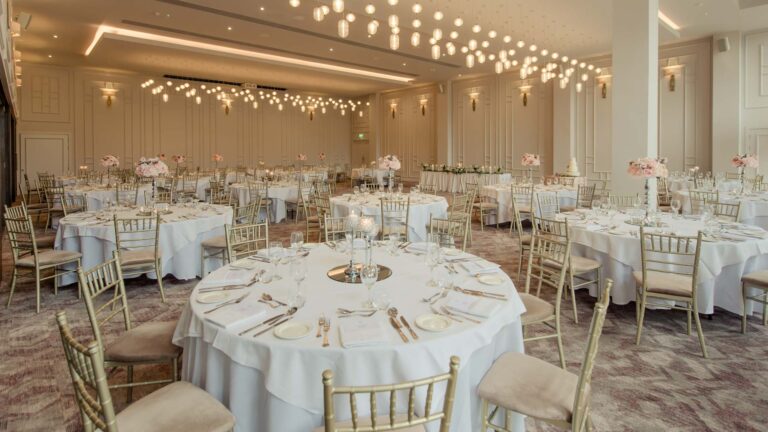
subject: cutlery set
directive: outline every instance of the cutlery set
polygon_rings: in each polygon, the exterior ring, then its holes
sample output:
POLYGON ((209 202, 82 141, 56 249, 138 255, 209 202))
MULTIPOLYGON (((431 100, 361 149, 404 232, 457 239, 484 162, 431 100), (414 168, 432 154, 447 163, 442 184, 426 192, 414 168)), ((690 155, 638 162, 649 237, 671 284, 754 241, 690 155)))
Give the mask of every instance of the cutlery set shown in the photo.
POLYGON ((292 307, 284 313, 279 314, 267 319, 256 325, 240 332, 238 335, 241 336, 249 332, 266 325, 267 328, 255 334, 254 334, 253 338, 293 318, 293 313, 294 315, 298 308, 292 307))
POLYGON ((341 308, 337 308, 337 314, 339 318, 354 317, 371 317, 379 310, 375 309, 365 309, 353 310, 341 308))
POLYGON ((485 291, 468 289, 459 287, 454 287, 454 290, 461 293, 469 295, 487 298, 497 300, 503 301, 507 301, 507 297, 501 294, 487 292, 485 291))
POLYGON ((246 293, 236 299, 233 299, 223 303, 211 309, 204 312, 204 314, 208 314, 220 309, 224 307, 229 305, 238 304, 244 300, 244 299, 250 295, 250 293, 246 293))
POLYGON ((386 311, 389 316, 389 321, 392 326, 398 333, 402 340, 406 343, 410 343, 411 341, 403 330, 405 328, 409 332, 411 336, 414 341, 419 339, 418 335, 411 326, 404 316, 400 315, 398 321, 398 311, 396 307, 391 307, 386 311))

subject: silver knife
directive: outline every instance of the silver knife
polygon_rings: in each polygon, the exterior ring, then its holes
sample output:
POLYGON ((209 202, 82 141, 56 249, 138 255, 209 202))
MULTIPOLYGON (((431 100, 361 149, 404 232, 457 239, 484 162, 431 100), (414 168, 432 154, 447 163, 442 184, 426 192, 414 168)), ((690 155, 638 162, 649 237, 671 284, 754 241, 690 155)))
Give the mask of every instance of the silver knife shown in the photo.
POLYGON ((226 306, 239 303, 247 297, 250 293, 247 293, 236 299, 232 300, 231 300, 215 307, 214 308, 204 312, 204 314, 208 314, 217 310, 225 306, 226 306))
POLYGON ((294 315, 287 317, 269 326, 263 330, 259 332, 254 334, 253 337, 256 337, 262 334, 267 332, 272 329, 292 319, 294 315))
POLYGON ((409 331, 414 340, 418 339, 419 337, 418 335, 411 326, 403 315, 401 315, 400 318, 401 321, 409 331))
POLYGON ((286 315, 285 313, 281 313, 263 321, 256 325, 240 332, 237 334, 240 336, 264 325, 272 323, 282 318, 286 315))

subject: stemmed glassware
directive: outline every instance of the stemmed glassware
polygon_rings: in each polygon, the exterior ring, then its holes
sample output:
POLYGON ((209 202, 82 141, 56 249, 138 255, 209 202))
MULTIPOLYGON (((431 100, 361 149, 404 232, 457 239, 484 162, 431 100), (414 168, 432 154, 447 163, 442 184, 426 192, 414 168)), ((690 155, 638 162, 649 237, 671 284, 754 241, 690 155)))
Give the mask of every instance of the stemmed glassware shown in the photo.
POLYGON ((283 278, 279 274, 278 270, 280 262, 284 255, 284 251, 283 246, 281 241, 273 241, 269 243, 268 256, 273 267, 274 274, 272 280, 279 280, 283 278))
POLYGON ((399 250, 400 234, 398 233, 390 233, 389 236, 389 251, 391 255, 399 255, 398 250, 399 250))
POLYGON ((304 238, 303 233, 299 231, 296 231, 291 233, 291 248, 295 249, 298 253, 303 247, 304 242, 304 238))
POLYGON ((379 268, 377 264, 371 263, 363 266, 361 270, 361 279, 363 283, 366 287, 368 291, 368 301, 364 305, 364 307, 371 308, 376 308, 373 293, 373 288, 375 283, 378 279, 379 272, 379 268))
POLYGON ((674 215, 674 218, 677 219, 679 214, 679 212, 681 209, 681 203, 679 199, 672 199, 670 202, 670 207, 674 215))
POLYGON ((306 298, 301 288, 301 284, 307 276, 307 265, 305 259, 298 258, 290 262, 290 272, 293 279, 296 283, 296 291, 291 306, 299 308, 305 304, 306 298))
POLYGON ((427 284, 428 286, 433 287, 437 286, 434 276, 434 271, 437 266, 440 262, 441 257, 439 239, 438 235, 428 234, 428 241, 426 244, 426 261, 427 265, 430 269, 430 279, 427 284))

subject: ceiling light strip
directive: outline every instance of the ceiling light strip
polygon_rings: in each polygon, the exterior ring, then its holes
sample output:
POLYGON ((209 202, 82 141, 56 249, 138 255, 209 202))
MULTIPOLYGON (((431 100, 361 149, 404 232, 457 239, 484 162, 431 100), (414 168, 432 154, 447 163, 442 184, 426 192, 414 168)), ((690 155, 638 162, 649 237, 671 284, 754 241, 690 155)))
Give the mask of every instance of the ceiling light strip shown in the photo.
POLYGON ((658 17, 662 22, 673 30, 678 31, 682 28, 676 23, 660 10, 658 12, 658 17))
POLYGON ((409 83, 413 81, 413 77, 408 77, 382 73, 318 62, 260 52, 246 50, 225 46, 145 32, 105 25, 100 25, 91 43, 85 52, 86 57, 90 55, 101 39, 111 36, 120 39, 134 39, 157 44, 163 44, 175 47, 183 47, 219 55, 224 54, 276 63, 313 69, 399 83, 409 83))

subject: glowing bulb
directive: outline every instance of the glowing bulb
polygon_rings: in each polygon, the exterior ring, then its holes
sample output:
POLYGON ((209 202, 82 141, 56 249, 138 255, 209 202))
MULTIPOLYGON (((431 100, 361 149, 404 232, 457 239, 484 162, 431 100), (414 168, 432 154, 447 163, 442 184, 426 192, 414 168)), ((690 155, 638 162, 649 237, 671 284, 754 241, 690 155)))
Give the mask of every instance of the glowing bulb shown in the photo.
POLYGON ((476 49, 477 49, 477 41, 473 39, 471 39, 468 43, 468 48, 473 51, 476 49))
POLYGON ((465 54, 469 51, 467 47, 466 46, 462 46, 461 48, 461 52, 464 54, 465 54))
POLYGON ((399 35, 400 31, 400 28, 398 27, 393 27, 395 28, 391 28, 391 33, 397 35, 399 35))
POLYGON ((422 12, 422 6, 419 4, 417 3, 412 6, 412 11, 417 14, 422 12))
POLYGON ((456 48, 454 44, 450 42, 449 41, 446 45, 446 50, 448 54, 452 56, 455 54, 456 50, 456 48))
POLYGON ((334 12, 338 13, 342 13, 344 11, 345 3, 344 5, 344 0, 333 0, 332 3, 332 8, 334 12))
POLYGON ((316 21, 321 22, 325 17, 325 15, 321 7, 315 7, 313 10, 313 17, 316 21))
POLYGON ((300 5, 300 0, 289 0, 289 4, 293 7, 299 7, 300 5))
POLYGON ((495 71, 497 74, 501 74, 503 72, 504 68, 504 66, 502 62, 501 61, 497 61, 495 64, 495 71))
POLYGON ((440 11, 436 11, 433 16, 435 20, 439 21, 443 19, 444 18, 444 14, 440 11))
POLYGON ((350 23, 354 22, 356 18, 356 16, 352 13, 348 13, 346 16, 346 20, 350 23))
POLYGON ((344 38, 348 37, 349 33, 349 22, 344 19, 340 19, 338 23, 338 35, 343 38, 344 38))
POLYGON ((457 39, 459 35, 458 32, 454 31, 452 31, 449 36, 450 36, 451 39, 457 39))
POLYGON ((321 7, 320 5, 321 11, 322 11, 324 15, 328 15, 330 12, 330 8, 326 5, 322 5, 321 7))
POLYGON ((367 28, 369 35, 375 35, 377 32, 379 24, 377 20, 373 20, 368 23, 368 24, 367 28))
POLYGON ((477 55, 477 59, 478 63, 482 64, 485 63, 486 58, 484 54, 483 53, 479 53, 481 54, 477 55))
POLYGON ((393 50, 397 50, 399 47, 399 36, 396 34, 391 34, 389 40, 390 48, 393 50))
POLYGON ((506 34, 503 38, 503 42, 506 43, 510 43, 512 39, 511 36, 507 35, 506 34))
POLYGON ((579 94, 581 92, 583 88, 583 84, 581 82, 577 82, 576 85, 576 90, 579 94))
POLYGON ((388 23, 390 27, 398 27, 399 25, 399 18, 397 15, 393 14, 388 17, 388 23))
POLYGON ((440 58, 441 56, 441 50, 440 45, 433 45, 431 48, 431 50, 432 58, 436 60, 440 58))
POLYGON ((414 19, 412 22, 412 26, 415 28, 420 28, 421 26, 421 21, 418 19, 414 19))
POLYGON ((165 92, 162 96, 163 103, 164 102, 168 102, 169 98, 169 95, 166 93, 165 92))
POLYGON ((482 47, 484 48, 488 48, 490 44, 488 41, 483 41, 481 44, 482 47))
POLYGON ((195 101, 197 105, 201 104, 202 100, 203 99, 199 96, 196 96, 195 101))
POLYGON ((472 27, 472 31, 475 33, 479 33, 482 29, 481 26, 476 24, 472 27))
POLYGON ((492 39, 497 37, 497 32, 493 30, 492 30, 488 32, 488 37, 492 39))
POLYGON ((518 41, 516 45, 519 48, 521 48, 525 46, 525 42, 521 40, 522 41, 518 41))
POLYGON ((419 46, 420 42, 420 33, 418 32, 413 32, 411 36, 411 42, 412 46, 417 47, 419 46))
POLYGON ((395 6, 397 5, 399 1, 397 0, 388 0, 388 4, 391 6, 395 6))
POLYGON ((466 57, 466 65, 468 68, 472 68, 474 66, 475 62, 475 58, 473 54, 468 54, 466 57))
POLYGON ((368 4, 365 8, 365 12, 370 15, 374 14, 376 10, 375 6, 372 4, 368 4))
POLYGON ((529 46, 529 49, 531 52, 535 52, 537 50, 537 46, 534 44, 533 44, 529 46))
POLYGON ((443 34, 441 29, 437 28, 433 30, 433 39, 435 39, 435 41, 438 41, 442 39, 443 34))

